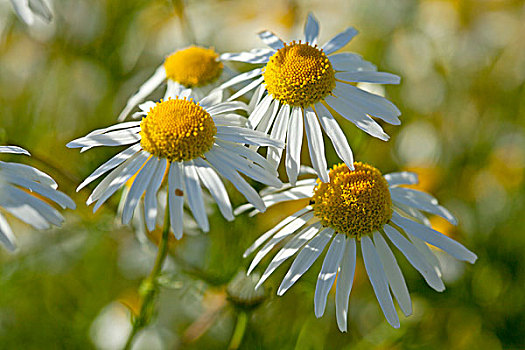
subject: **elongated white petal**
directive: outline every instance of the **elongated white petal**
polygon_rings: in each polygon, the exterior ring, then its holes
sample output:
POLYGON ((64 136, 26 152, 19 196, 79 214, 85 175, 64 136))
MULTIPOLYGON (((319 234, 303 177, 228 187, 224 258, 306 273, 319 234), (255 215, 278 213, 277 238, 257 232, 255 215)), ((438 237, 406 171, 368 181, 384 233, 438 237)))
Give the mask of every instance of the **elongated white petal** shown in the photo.
POLYGON ((259 32, 258 34, 259 38, 267 45, 273 49, 278 50, 284 47, 284 43, 283 42, 280 38, 270 31, 266 31, 259 32))
POLYGON ((350 72, 365 71, 376 71, 377 67, 373 64, 363 59, 360 55, 354 53, 344 52, 328 56, 333 68, 337 71, 346 71, 350 72))
POLYGON ((360 129, 372 136, 380 139, 384 141, 388 141, 389 137, 383 130, 381 126, 371 118, 367 116, 364 112, 346 103, 344 99, 331 96, 327 96, 325 99, 326 103, 342 116, 347 119, 353 123, 360 129))
POLYGON ((391 73, 370 71, 359 71, 357 72, 339 72, 334 76, 338 79, 348 82, 363 82, 383 84, 400 84, 400 77, 391 73))
POLYGON ((122 215, 122 223, 127 224, 130 222, 137 205, 140 199, 145 191, 151 180, 153 174, 156 170, 158 166, 159 162, 158 157, 152 156, 144 165, 138 173, 135 178, 128 194, 123 208, 122 215))
POLYGON ((292 185, 295 185, 300 167, 300 158, 303 136, 303 124, 302 111, 300 107, 293 107, 289 123, 287 137, 286 158, 285 162, 286 170, 289 180, 292 185))
POLYGON ((232 142, 224 141, 217 138, 215 141, 217 145, 226 150, 232 153, 246 158, 254 163, 259 165, 268 171, 276 175, 277 177, 277 173, 270 162, 267 161, 263 156, 247 147, 232 142))
POLYGON ((366 235, 361 237, 361 244, 362 252, 365 268, 381 308, 388 322, 395 328, 399 328, 400 324, 398 316, 393 303, 392 297, 389 291, 387 279, 380 260, 375 248, 370 238, 366 235))
POLYGON ((265 49, 258 48, 260 49, 254 49, 248 52, 234 53, 225 53, 220 55, 220 60, 225 61, 236 61, 254 64, 260 64, 268 62, 269 58, 276 52, 272 49, 265 49))
POLYGON ((358 34, 358 32, 354 27, 349 27, 344 31, 338 34, 334 37, 328 42, 323 45, 322 48, 325 54, 328 55, 340 49, 348 43, 352 38, 358 34))
POLYGON ((431 250, 426 242, 410 234, 405 232, 409 239, 417 249, 421 253, 428 263, 435 271, 437 275, 441 278, 442 276, 442 270, 441 265, 438 259, 431 250))
POLYGON ((199 101, 199 105, 204 108, 206 109, 209 107, 213 106, 222 102, 224 93, 223 90, 218 89, 214 89, 208 94, 199 101))
POLYGON ((346 332, 347 330, 348 308, 349 298, 353 283, 356 264, 356 245, 355 238, 348 238, 346 244, 341 263, 336 288, 336 315, 338 327, 342 332, 346 332))
POLYGON ((323 137, 317 117, 314 111, 310 107, 305 111, 305 127, 311 161, 313 166, 322 182, 328 182, 330 181, 327 169, 327 165, 325 155, 325 151, 323 137))
POLYGON ((309 13, 308 16, 306 24, 304 29, 305 41, 311 45, 312 46, 314 46, 317 42, 318 37, 319 33, 319 23, 318 21, 312 13, 309 13))
MULTIPOLYGON (((280 222, 271 229, 264 233, 243 253, 243 257, 245 258, 253 252, 265 242, 278 231, 285 226, 299 217, 311 210, 308 208, 304 208, 287 217, 280 222)), ((234 213, 237 214, 237 209, 234 213)))
POLYGON ((345 163, 350 170, 354 170, 354 159, 352 151, 349 145, 346 137, 337 122, 328 110, 322 103, 315 104, 315 110, 319 119, 321 125, 328 136, 331 140, 335 150, 337 154, 345 163))
MULTIPOLYGON (((293 187, 290 183, 285 183, 282 187, 278 189, 271 187, 267 187, 260 191, 261 196, 267 196, 267 195, 279 192, 283 192, 293 187)), ((305 179, 297 181, 296 186, 297 187, 309 186, 312 188, 312 192, 316 184, 317 179, 313 178, 308 178, 310 179, 305 179)), ((316 175, 315 171, 313 171, 313 175, 316 175)), ((302 175, 301 172, 300 175, 302 175)))
POLYGON ((277 244, 285 238, 292 234, 298 230, 306 224, 313 216, 313 212, 307 212, 301 216, 296 218, 285 226, 272 237, 261 249, 256 255, 252 261, 249 268, 247 273, 250 274, 253 270, 258 264, 271 250, 277 244))
POLYGON ((0 243, 1 243, 10 251, 14 251, 16 248, 16 241, 13 233, 8 223, 2 214, 0 212, 0 243))
POLYGON ((373 240, 387 278, 393 293, 404 315, 408 316, 412 314, 412 305, 408 289, 404 277, 392 252, 388 245, 380 233, 376 231, 373 234, 373 240))
POLYGON ((0 146, 0 153, 7 153, 18 154, 22 154, 30 156, 30 153, 26 150, 20 147, 16 146, 0 146))
POLYGON ((176 238, 178 239, 182 238, 183 232, 183 214, 184 194, 183 173, 182 164, 179 162, 171 162, 168 174, 168 198, 170 221, 171 228, 176 238))
POLYGON ((419 238, 441 249, 460 260, 466 261, 473 263, 477 260, 477 256, 472 252, 456 241, 441 233, 421 224, 404 218, 394 212, 391 220, 397 225, 401 227, 406 231, 419 238))
MULTIPOLYGON (((280 141, 284 143, 286 140, 286 135, 287 133, 290 115, 290 106, 286 104, 281 107, 276 117, 275 123, 271 131, 271 137, 280 141)), ((272 164, 274 168, 277 168, 282 156, 283 150, 284 149, 278 148, 269 147, 267 151, 267 157, 268 161, 272 164)))
POLYGON ((166 78, 166 72, 163 64, 158 67, 152 76, 139 88, 138 92, 133 95, 127 102, 125 107, 118 117, 118 121, 123 121, 135 106, 141 102, 155 90, 166 78))
POLYGON ((269 146, 281 148, 285 147, 281 141, 273 139, 266 134, 259 131, 241 127, 231 126, 216 126, 217 130, 216 137, 223 140, 228 141, 239 143, 248 144, 258 146, 269 146))
POLYGON ((113 169, 124 162, 141 149, 141 144, 137 144, 130 147, 119 153, 106 162, 100 166, 79 185, 76 190, 77 192, 96 179, 107 172, 113 169))
POLYGON ((269 107, 259 123, 255 129, 267 134, 272 126, 276 116, 279 109, 279 104, 280 104, 278 100, 273 100, 271 106, 269 107))
POLYGON ((441 292, 446 288, 436 272, 429 264, 419 250, 394 228, 387 224, 383 228, 384 232, 392 242, 403 254, 416 269, 421 273, 428 285, 437 291, 441 292))
POLYGON ((158 205, 157 194, 159 189, 161 185, 166 171, 167 165, 167 159, 159 159, 159 164, 155 172, 152 176, 151 180, 147 187, 145 192, 144 205, 144 213, 146 225, 149 231, 153 231, 155 229, 157 216, 157 203, 158 205))
POLYGON ((384 175, 384 177, 390 186, 392 186, 405 185, 403 184, 410 185, 416 184, 419 182, 417 174, 410 172, 397 172, 395 173, 391 173, 384 175))
POLYGON ((347 105, 352 107, 357 112, 374 116, 379 118, 392 125, 398 125, 401 123, 398 117, 401 113, 395 105, 383 97, 378 95, 372 94, 348 84, 343 83, 339 83, 333 91, 334 95, 344 100, 347 105))
POLYGON ((0 161, 0 169, 3 174, 23 178, 29 181, 35 181, 41 183, 42 185, 50 187, 54 189, 58 187, 57 183, 47 174, 33 167, 28 165, 15 163, 5 162, 0 161))
POLYGON ((248 119, 250 127, 255 129, 259 124, 263 118, 269 108, 272 101, 273 101, 273 97, 272 96, 268 94, 256 105, 254 110, 253 111, 250 115, 248 119))
POLYGON ((261 68, 256 68, 256 69, 240 74, 236 76, 222 84, 217 88, 223 90, 237 84, 254 78, 260 76, 262 72, 261 68))
MULTIPOLYGON (((131 129, 139 127, 141 122, 139 121, 127 121, 129 122, 125 122, 114 124, 108 127, 99 129, 96 129, 88 133, 86 136, 100 135, 103 134, 110 133, 114 131, 122 131, 126 129, 131 129)), ((74 140, 72 141, 76 141, 78 140, 74 140)))
POLYGON ((265 271, 262 275, 255 288, 257 289, 281 264, 291 257, 304 245, 318 233, 321 226, 320 222, 306 227, 301 231, 292 237, 285 245, 276 255, 272 260, 265 271))
POLYGON ((232 221, 234 218, 232 211, 232 207, 229 198, 228 194, 224 185, 220 178, 212 168, 206 164, 204 160, 198 158, 194 160, 194 161, 197 172, 201 180, 204 185, 208 190, 214 199, 218 206, 221 213, 228 221, 232 221))
POLYGON ((193 166, 193 161, 189 161, 184 163, 183 169, 184 171, 184 182, 189 206, 191 210, 196 221, 201 228, 205 232, 209 232, 209 224, 202 195, 202 191, 198 175, 194 165, 193 166))
POLYGON ((230 102, 223 102, 207 108, 206 110, 209 114, 213 116, 219 114, 237 110, 245 110, 247 109, 247 105, 243 102, 239 101, 232 101, 230 102))
POLYGON ((262 200, 256 191, 234 170, 230 167, 223 164, 220 159, 212 150, 205 154, 206 158, 210 163, 218 172, 220 174, 229 180, 245 197, 253 206, 263 213, 266 209, 266 208, 262 200))
POLYGON ((228 101, 231 101, 236 99, 240 97, 259 86, 264 82, 264 77, 261 77, 257 79, 249 83, 249 84, 242 88, 230 97, 229 96, 228 101))
POLYGON ((122 130, 114 131, 104 134, 88 135, 82 138, 72 141, 66 145, 70 148, 77 148, 81 147, 87 149, 94 147, 101 146, 118 146, 131 144, 140 141, 140 136, 138 133, 140 130, 140 128, 134 128, 130 129, 126 129, 122 130))
POLYGON ((261 101, 262 98, 266 91, 266 89, 265 84, 261 84, 254 92, 252 97, 250 100, 248 107, 248 111, 249 113, 253 113, 253 112, 257 106, 261 101))
POLYGON ((343 234, 337 234, 331 244, 325 258, 317 280, 314 299, 314 306, 315 314, 317 318, 321 317, 324 313, 328 294, 334 282, 345 250, 346 242, 346 236, 343 234))
POLYGON ((322 230, 302 249, 294 260, 290 268, 280 284, 277 294, 281 296, 305 273, 318 258, 333 235, 334 231, 330 227, 322 230))
POLYGON ((391 196, 393 201, 402 203, 402 204, 413 207, 420 210, 440 216, 448 221, 453 225, 457 225, 457 219, 445 208, 438 204, 437 200, 433 197, 426 193, 408 188, 397 187, 390 189, 391 196))

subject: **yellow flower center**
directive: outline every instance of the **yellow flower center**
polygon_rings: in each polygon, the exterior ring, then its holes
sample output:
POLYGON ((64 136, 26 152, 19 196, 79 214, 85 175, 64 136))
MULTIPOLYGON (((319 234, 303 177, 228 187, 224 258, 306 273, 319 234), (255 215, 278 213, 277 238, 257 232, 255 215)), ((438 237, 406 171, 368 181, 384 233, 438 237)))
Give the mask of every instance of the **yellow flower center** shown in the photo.
POLYGON ((350 171, 345 164, 335 165, 329 174, 330 178, 329 184, 318 181, 311 203, 314 209, 314 215, 321 220, 323 226, 333 228, 336 232, 359 238, 364 234, 368 234, 383 227, 392 217, 392 204, 388 184, 378 169, 366 164, 355 162, 355 171, 350 171))
POLYGON ((188 48, 178 51, 167 57, 164 63, 164 67, 166 72, 167 78, 179 83, 187 87, 201 86, 209 84, 219 77, 223 69, 223 64, 218 60, 219 56, 213 49, 208 49, 200 47, 192 46, 188 48))
POLYGON ((171 99, 158 103, 150 110, 145 118, 141 122, 140 127, 141 145, 144 150, 158 157, 167 159, 170 161, 185 161, 194 159, 201 156, 212 148, 217 130, 214 121, 208 112, 192 100, 185 99, 171 99))
POLYGON ((300 107, 306 107, 315 104, 331 93, 335 86, 335 72, 328 58, 323 51, 306 43, 302 44, 294 41, 280 49, 272 56, 264 69, 263 74, 267 90, 274 98, 288 105, 300 107))

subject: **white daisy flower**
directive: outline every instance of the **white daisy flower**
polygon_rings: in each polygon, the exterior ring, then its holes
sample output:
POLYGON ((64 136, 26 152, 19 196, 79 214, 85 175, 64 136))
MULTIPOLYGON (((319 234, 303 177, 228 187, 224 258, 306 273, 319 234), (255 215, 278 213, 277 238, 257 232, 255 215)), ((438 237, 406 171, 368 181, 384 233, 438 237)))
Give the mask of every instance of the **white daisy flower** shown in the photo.
POLYGON ((260 132, 238 126, 240 120, 245 118, 231 112, 247 107, 241 102, 218 102, 219 94, 212 94, 197 102, 191 97, 191 90, 187 89, 175 98, 157 103, 149 102, 141 105, 144 118, 140 121, 120 123, 104 129, 96 130, 83 137, 69 143, 67 147, 85 150, 98 146, 116 146, 129 145, 126 149, 102 165, 80 184, 77 191, 101 176, 111 171, 98 185, 87 200, 87 204, 95 203, 94 212, 114 193, 136 174, 126 198, 122 213, 122 222, 128 225, 143 194, 145 219, 148 230, 154 230, 157 214, 157 193, 164 182, 167 186, 169 212, 172 230, 177 238, 181 238, 183 231, 183 204, 185 198, 196 221, 203 231, 210 230, 202 194, 201 184, 206 187, 226 219, 233 220, 233 213, 227 192, 218 174, 226 178, 259 210, 264 211, 265 205, 257 193, 239 173, 265 184, 278 187, 282 185, 275 170, 264 158, 244 145, 283 147, 282 143, 260 132))
MULTIPOLYGON (((401 81, 398 76, 383 72, 377 72, 375 66, 353 53, 334 53, 350 41, 358 32, 350 27, 319 48, 316 44, 319 32, 319 23, 310 13, 304 30, 305 43, 293 41, 287 44, 270 31, 261 32, 259 36, 271 49, 256 49, 249 52, 223 54, 220 59, 265 65, 261 67, 235 77, 220 87, 225 88, 243 81, 254 80, 231 97, 233 99, 251 90, 256 89, 251 103, 256 106, 248 119, 253 129, 270 132, 272 137, 286 142, 286 171, 291 183, 295 185, 300 165, 300 158, 304 127, 306 133, 311 162, 323 182, 329 181, 326 163, 322 130, 329 136, 339 157, 351 168, 353 167, 353 155, 345 136, 333 115, 335 113, 354 123, 357 127, 374 137, 387 141, 389 137, 372 117, 376 117, 390 124, 399 125, 400 110, 392 103, 383 97, 370 93, 355 86, 356 83, 363 82, 379 84, 397 84, 401 81)), ((279 165, 283 150, 269 148, 267 157, 275 166, 279 165)))
MULTIPOLYGON (((76 209, 75 203, 65 194, 57 190, 58 185, 50 176, 35 168, 27 165, 0 161, 0 208, 38 230, 49 229, 51 225, 60 226, 65 218, 48 202, 53 202, 64 208, 76 209)), ((12 230, 4 216, 0 212, 0 242, 8 249, 12 251, 16 249, 15 240, 12 230)), ((0 146, 0 153, 8 153, 30 155, 26 150, 16 146, 0 146)))
POLYGON ((202 98, 207 94, 219 83, 225 80, 227 75, 224 65, 219 58, 219 54, 215 52, 212 48, 207 48, 196 46, 190 46, 190 47, 176 51, 171 54, 166 58, 161 66, 157 68, 155 72, 139 89, 127 102, 125 107, 118 117, 118 121, 123 121, 131 111, 165 81, 167 82, 167 87, 164 99, 177 95, 183 90, 191 88, 195 96, 202 98))
POLYGON ((45 0, 10 0, 13 6, 15 11, 21 20, 29 26, 34 24, 36 17, 37 17, 48 23, 53 19, 53 15, 47 4, 45 0))
MULTIPOLYGON (((390 289, 406 317, 412 313, 411 299, 401 270, 385 237, 393 244, 422 275, 430 287, 440 292, 444 290, 439 264, 427 243, 439 248, 457 259, 474 263, 478 257, 462 245, 443 234, 430 228, 428 221, 422 212, 438 215, 456 225, 456 220, 450 212, 438 204, 437 200, 426 193, 399 186, 417 183, 417 175, 407 172, 392 173, 383 176, 376 168, 356 161, 353 172, 344 164, 336 165, 329 172, 330 182, 325 183, 314 179, 300 180, 295 188, 288 184, 280 190, 265 190, 263 200, 267 206, 289 200, 310 198, 310 204, 282 221, 255 241, 244 253, 245 258, 260 247, 247 272, 251 273, 261 260, 279 243, 288 237, 287 242, 275 256, 258 282, 258 287, 286 260, 298 253, 276 293, 283 295, 312 265, 330 242, 317 282, 314 301, 315 315, 320 318, 324 312, 328 294, 337 276, 335 300, 337 323, 340 331, 347 332, 347 322, 349 295, 352 287, 356 265, 357 246, 360 242, 365 268, 381 308, 388 322, 396 329, 401 325, 394 305, 390 289)), ((246 205, 239 208, 235 213, 250 209, 254 206, 246 205)))

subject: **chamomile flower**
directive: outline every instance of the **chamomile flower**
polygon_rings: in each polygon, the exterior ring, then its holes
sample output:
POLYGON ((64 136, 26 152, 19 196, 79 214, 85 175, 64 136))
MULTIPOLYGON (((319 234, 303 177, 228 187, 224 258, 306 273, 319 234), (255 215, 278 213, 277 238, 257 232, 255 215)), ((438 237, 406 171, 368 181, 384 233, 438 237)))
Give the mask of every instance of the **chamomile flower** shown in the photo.
MULTIPOLYGON (((304 128, 306 133, 311 162, 323 182, 329 181, 326 163, 322 128, 330 139, 339 157, 351 168, 353 167, 353 155, 344 134, 333 116, 334 112, 353 123, 360 129, 374 137, 387 141, 389 137, 372 117, 376 117, 390 124, 398 125, 400 112, 396 106, 385 98, 360 89, 355 84, 361 82, 383 84, 398 84, 400 80, 398 76, 383 72, 377 72, 375 66, 353 53, 334 53, 350 41, 358 32, 352 27, 337 35, 321 47, 316 46, 319 31, 319 23, 310 13, 304 30, 305 42, 293 41, 287 44, 270 31, 261 32, 259 36, 271 49, 256 49, 249 52, 222 54, 221 59, 265 65, 264 66, 235 77, 220 87, 225 88, 243 81, 254 80, 231 97, 231 100, 251 90, 256 89, 251 102, 255 107, 248 120, 254 129, 266 132, 271 132, 271 136, 286 142, 286 171, 292 185, 296 182, 300 164, 300 157, 304 128)), ((275 166, 279 164, 283 151, 269 148, 267 157, 275 166)))
MULTIPOLYGON (((400 323, 393 301, 391 290, 405 317, 412 313, 411 299, 402 273, 387 240, 393 244, 422 275, 430 287, 438 291, 445 290, 437 258, 429 248, 427 243, 441 249, 457 259, 474 263, 476 255, 454 240, 429 227, 427 219, 422 212, 438 215, 456 225, 456 220, 450 212, 438 204, 437 200, 426 193, 399 186, 418 183, 415 173, 402 172, 383 175, 376 168, 356 161, 353 172, 344 164, 334 166, 329 173, 330 181, 326 183, 313 179, 300 180, 295 188, 285 184, 281 190, 266 190, 263 199, 267 206, 289 200, 310 198, 310 204, 282 221, 255 241, 245 253, 245 257, 262 246, 255 256, 249 268, 249 274, 275 246, 285 239, 290 238, 275 256, 258 282, 258 287, 286 260, 298 253, 278 289, 278 295, 282 295, 308 270, 329 244, 317 282, 314 301, 315 316, 321 317, 324 312, 328 294, 337 276, 335 302, 338 328, 343 332, 347 330, 348 303, 356 266, 357 245, 360 245, 366 271, 380 306, 387 320, 393 327, 398 328, 400 323)), ((245 204, 238 212, 254 207, 245 204)))
POLYGON ((48 6, 44 0, 11 0, 14 9, 17 14, 22 21, 28 25, 33 25, 37 17, 47 22, 51 21, 53 17, 52 13, 48 6))
POLYGON ((166 58, 161 66, 157 68, 155 72, 139 89, 128 101, 124 109, 118 117, 118 121, 123 121, 131 111, 165 81, 167 82, 167 87, 164 99, 176 95, 181 91, 188 88, 192 89, 194 95, 201 98, 210 92, 216 83, 223 81, 225 77, 225 71, 223 63, 219 60, 219 54, 215 52, 212 48, 207 48, 196 46, 190 46, 190 47, 176 51, 171 54, 166 58))
POLYGON ((206 187, 226 219, 233 220, 232 210, 228 195, 219 174, 227 179, 259 210, 265 211, 264 203, 256 192, 240 174, 240 172, 255 180, 270 186, 282 186, 277 173, 264 158, 244 145, 283 147, 282 143, 260 132, 238 126, 239 120, 244 118, 231 112, 247 107, 241 102, 218 102, 219 94, 208 95, 197 103, 191 95, 191 89, 186 89, 178 96, 157 103, 149 102, 141 105, 144 118, 140 121, 120 123, 104 129, 96 130, 83 137, 69 143, 67 147, 85 150, 98 146, 129 146, 102 165, 80 184, 79 190, 101 176, 111 171, 98 185, 87 200, 87 205, 95 203, 94 212, 131 178, 135 175, 131 188, 127 191, 122 213, 123 224, 129 223, 143 194, 145 219, 148 230, 154 230, 157 216, 157 194, 163 183, 167 186, 171 228, 177 238, 183 237, 183 206, 185 198, 199 227, 204 231, 210 230, 202 194, 201 184, 206 187))
MULTIPOLYGON (((51 225, 60 226, 65 219, 49 202, 53 202, 64 208, 75 209, 75 203, 65 194, 57 190, 57 184, 50 176, 35 168, 27 165, 0 161, 0 209, 16 217, 26 223, 39 230, 48 229, 51 225)), ((16 248, 14 236, 12 230, 4 216, 0 212, 0 242, 8 249, 12 251, 16 248)), ((30 155, 26 150, 16 146, 0 146, 0 153, 8 153, 30 155)))

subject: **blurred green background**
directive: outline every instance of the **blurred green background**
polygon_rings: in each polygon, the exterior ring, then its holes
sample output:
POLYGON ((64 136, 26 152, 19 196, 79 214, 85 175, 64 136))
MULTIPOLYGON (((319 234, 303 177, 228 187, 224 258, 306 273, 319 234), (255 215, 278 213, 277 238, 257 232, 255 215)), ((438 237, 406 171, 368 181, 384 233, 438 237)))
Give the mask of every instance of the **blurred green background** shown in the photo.
MULTIPOLYGON (((118 195, 94 215, 84 203, 90 191, 73 192, 80 181, 117 150, 99 149, 82 154, 65 148, 65 143, 96 128, 112 125, 127 99, 170 52, 194 42, 224 52, 263 47, 255 33, 269 28, 288 42, 301 33, 307 13, 312 10, 321 22, 321 43, 352 24, 361 34, 343 49, 359 53, 383 70, 401 75, 402 84, 386 88, 385 94, 403 111, 401 127, 383 125, 392 138, 388 143, 369 138, 349 123, 341 122, 358 159, 375 165, 385 173, 405 169, 417 171, 423 183, 419 187, 431 192, 460 219, 457 229, 433 218, 433 225, 475 251, 480 258, 475 265, 466 265, 440 254, 447 289, 441 294, 431 290, 404 258, 398 257, 414 301, 414 315, 402 319, 399 331, 388 326, 360 264, 350 301, 349 332, 344 335, 337 330, 332 292, 324 317, 316 320, 313 311, 313 295, 319 262, 282 298, 274 293, 287 268, 282 266, 266 284, 268 298, 248 315, 248 324, 241 349, 525 349, 525 201, 524 180, 525 154, 525 5, 523 1, 417 1, 405 0, 335 1, 239 1, 53 0, 54 19, 51 24, 39 23, 30 29, 17 19, 9 1, 0 1, 0 144, 16 144, 30 150, 34 157, 2 156, 6 160, 29 163, 49 173, 78 204, 78 210, 66 212, 66 223, 59 229, 39 233, 10 217, 20 248, 15 255, 0 248, 0 349, 120 349, 129 329, 129 312, 137 309, 139 284, 154 263, 155 245, 139 243, 131 228, 117 226, 115 217, 118 195)), ((230 280, 250 263, 241 254, 255 238, 297 207, 286 203, 252 219, 244 215, 229 224, 212 208, 210 233, 188 235, 172 244, 156 321, 140 334, 134 349, 226 349, 240 310, 227 298, 226 287, 230 280)), ((243 204, 243 198, 230 187, 234 205, 243 204)), ((327 149, 330 165, 338 161, 332 148, 327 149)))

